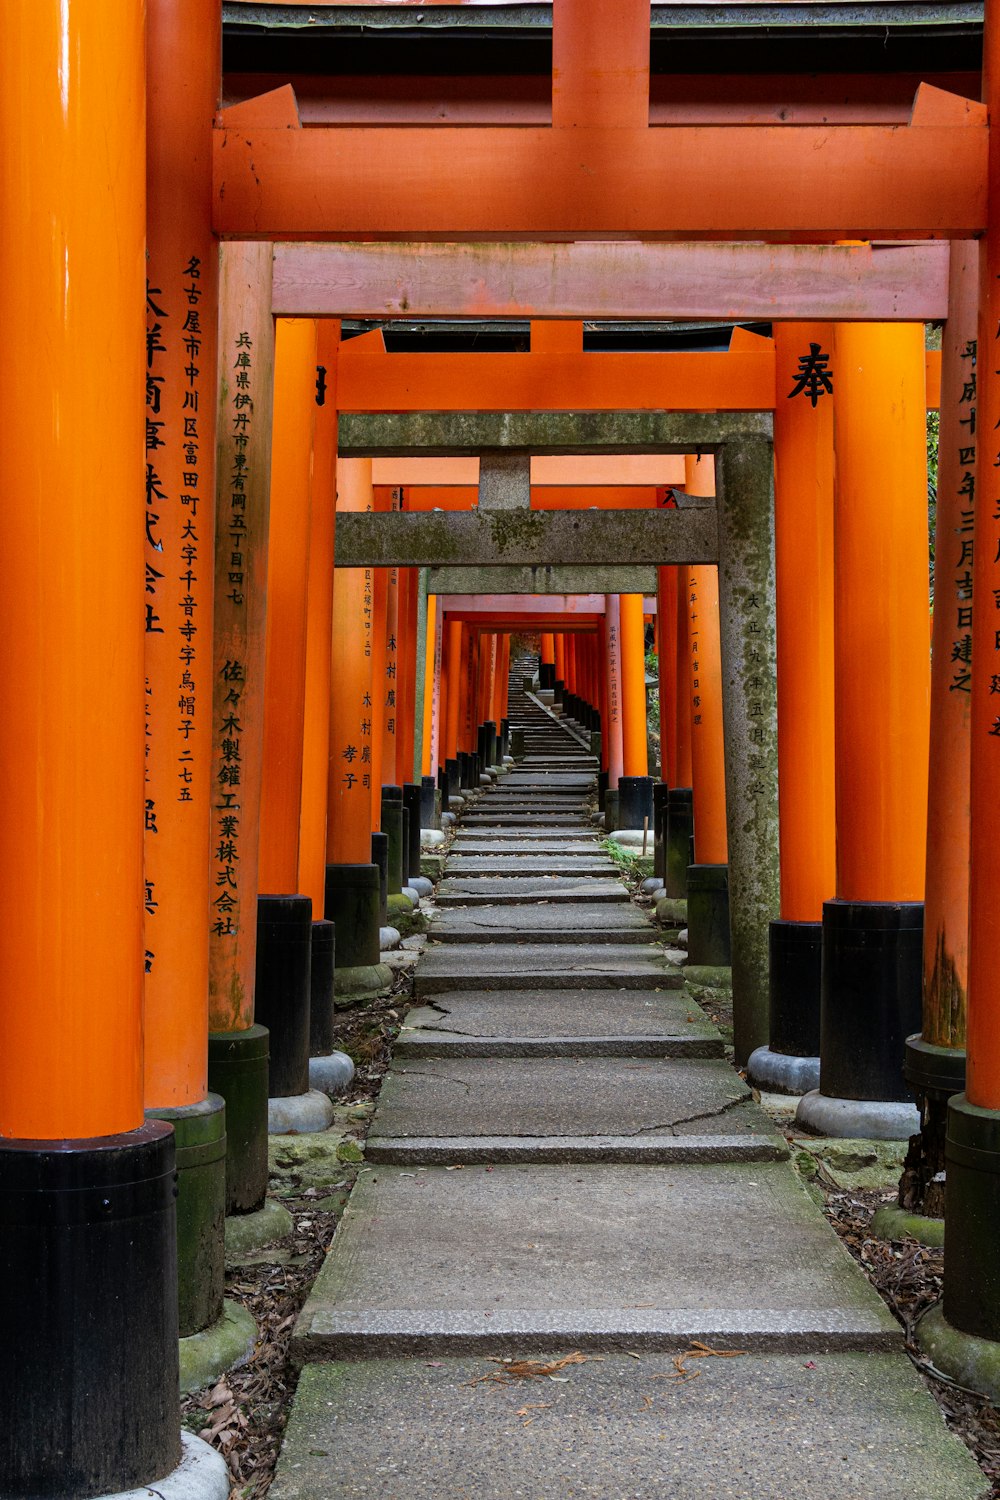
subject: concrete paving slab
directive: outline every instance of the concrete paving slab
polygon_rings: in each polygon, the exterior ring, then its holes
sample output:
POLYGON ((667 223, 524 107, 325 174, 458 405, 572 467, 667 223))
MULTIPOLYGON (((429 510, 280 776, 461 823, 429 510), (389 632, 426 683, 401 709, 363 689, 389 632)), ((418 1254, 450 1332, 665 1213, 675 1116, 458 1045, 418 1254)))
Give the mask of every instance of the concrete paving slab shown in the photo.
POLYGON ((447 876, 437 885, 436 902, 441 907, 471 904, 502 904, 521 905, 541 900, 549 902, 570 903, 585 899, 592 903, 623 903, 628 901, 628 893, 617 879, 602 879, 596 876, 505 876, 474 875, 462 877, 447 876))
POLYGON ((684 1058, 576 1057, 399 1059, 385 1079, 367 1142, 369 1158, 373 1145, 410 1137, 434 1139, 518 1136, 532 1139, 532 1159, 546 1160, 549 1148, 558 1156, 558 1138, 609 1137, 678 1138, 716 1135, 763 1138, 783 1142, 741 1078, 724 1060, 684 1058))
POLYGON ((494 990, 570 987, 592 989, 615 989, 680 988, 684 982, 681 968, 669 966, 661 949, 610 944, 600 947, 574 944, 466 945, 458 943, 427 946, 415 977, 415 997, 466 989, 473 985, 494 990))
POLYGON ((293 1336, 293 1357, 305 1360, 442 1353, 528 1354, 564 1343, 569 1349, 678 1349, 693 1339, 753 1350, 901 1347, 902 1331, 818 1212, 787 1162, 651 1165, 429 1167, 414 1172, 386 1165, 361 1174, 293 1336))
MULTIPOLYGON (((447 1359, 435 1362, 390 1360, 314 1365, 303 1371, 269 1500, 509 1500, 520 1495, 536 1500, 673 1500, 685 1496, 716 1500, 821 1500, 850 1495, 870 1500, 985 1500, 990 1488, 965 1445, 945 1428, 935 1402, 903 1355, 886 1353, 817 1353, 806 1368, 800 1355, 772 1354, 689 1361, 698 1379, 679 1383, 670 1356, 612 1354, 562 1369, 559 1382, 544 1377, 499 1387, 480 1378, 498 1369, 483 1359, 447 1359)), ((554 1360, 572 1352, 572 1345, 554 1345, 545 1353, 554 1360)))
POLYGON ((515 912, 504 906, 450 909, 436 914, 430 935, 436 942, 504 942, 515 943, 549 941, 559 943, 647 943, 657 941, 661 933, 631 904, 609 908, 581 902, 568 906, 539 903, 515 912))
POLYGON ((684 992, 647 990, 617 992, 597 1005, 591 990, 562 989, 500 992, 459 991, 436 997, 432 1005, 410 1008, 394 1047, 394 1057, 590 1056, 673 1056, 722 1057, 722 1035, 684 992))

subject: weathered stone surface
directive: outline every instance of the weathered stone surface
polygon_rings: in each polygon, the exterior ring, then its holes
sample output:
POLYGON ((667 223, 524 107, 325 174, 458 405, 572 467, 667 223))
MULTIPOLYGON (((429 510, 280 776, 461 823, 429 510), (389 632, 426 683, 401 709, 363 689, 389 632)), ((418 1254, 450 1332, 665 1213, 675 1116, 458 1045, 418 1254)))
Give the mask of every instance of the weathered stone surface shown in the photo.
MULTIPOLYGON (((816 1353, 806 1366, 800 1353, 689 1361, 699 1379, 679 1383, 670 1356, 649 1354, 638 1360, 616 1352, 560 1371, 563 1381, 515 1382, 503 1388, 480 1380, 497 1368, 477 1358, 418 1361, 386 1360, 311 1366, 303 1372, 270 1500, 469 1500, 509 1500, 517 1495, 602 1500, 620 1496, 702 1497, 707 1500, 828 1500, 837 1495, 871 1500, 983 1500, 989 1489, 969 1450, 942 1423, 938 1407, 907 1360, 880 1353, 816 1353)), ((545 1353, 557 1360, 573 1347, 555 1343, 545 1353)))
POLYGON ((456 990, 465 990, 472 984, 494 990, 559 987, 565 986, 591 989, 680 988, 683 982, 681 970, 669 966, 659 949, 608 944, 601 947, 570 944, 525 944, 514 946, 495 944, 478 946, 455 944, 430 945, 423 955, 415 980, 416 997, 456 990))
POLYGON ((750 1090, 725 1061, 716 1059, 540 1058, 466 1058, 450 1060, 400 1060, 385 1079, 366 1151, 371 1161, 374 1146, 393 1138, 418 1137, 435 1138, 520 1136, 534 1138, 540 1143, 533 1154, 544 1160, 546 1145, 558 1153, 559 1137, 673 1137, 714 1135, 776 1137, 774 1128, 753 1100, 750 1090))
POLYGON ((594 991, 575 989, 493 992, 474 990, 452 992, 435 998, 432 1005, 411 1008, 394 1049, 394 1056, 472 1056, 593 1055, 722 1057, 722 1037, 699 1008, 680 991, 639 990, 615 993, 613 1010, 595 1002, 594 991))
POLYGON ((431 932, 433 940, 439 942, 511 942, 515 943, 549 941, 557 943, 648 943, 657 941, 659 933, 632 904, 608 910, 581 901, 568 907, 537 904, 512 913, 511 907, 480 907, 443 911, 436 916, 431 932))
POLYGON ((593 875, 608 878, 615 873, 615 866, 609 857, 599 854, 585 854, 555 857, 550 856, 501 854, 475 859, 471 856, 456 856, 448 860, 447 874, 450 879, 465 877, 470 875, 511 876, 545 876, 566 875, 580 876, 593 875))
POLYGON ((617 879, 586 876, 493 876, 480 876, 474 875, 443 879, 437 888, 436 903, 443 908, 454 905, 489 904, 510 904, 519 905, 542 900, 569 904, 585 898, 590 903, 623 903, 628 901, 628 893, 617 879))
POLYGON ((680 1348, 692 1338, 747 1349, 876 1348, 901 1344, 901 1329, 816 1210, 787 1163, 699 1165, 467 1167, 459 1172, 431 1166, 415 1173, 381 1166, 359 1177, 335 1241, 297 1324, 292 1347, 298 1359, 465 1352, 526 1354, 565 1342, 568 1348, 680 1348))

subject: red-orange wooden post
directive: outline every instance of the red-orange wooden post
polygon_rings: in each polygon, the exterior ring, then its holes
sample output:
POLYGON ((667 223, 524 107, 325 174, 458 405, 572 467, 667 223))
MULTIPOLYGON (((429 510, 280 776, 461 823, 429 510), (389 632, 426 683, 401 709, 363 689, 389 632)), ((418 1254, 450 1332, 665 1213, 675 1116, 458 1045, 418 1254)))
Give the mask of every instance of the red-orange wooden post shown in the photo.
POLYGON ((800 1094, 819 1085, 821 959, 823 903, 836 887, 834 764, 834 522, 833 401, 821 384, 815 402, 799 384, 800 371, 813 352, 831 355, 833 327, 820 324, 775 324, 778 403, 774 420, 779 802, 781 916, 770 925, 770 1043, 750 1056, 748 1073, 759 1086, 800 1094))
POLYGON ((179 1461, 173 1133, 167 1122, 143 1120, 143 569, 143 434, 145 251, 145 7, 136 0, 96 0, 90 5, 19 4, 6 9, 0 63, 0 125, 5 231, 0 242, 0 314, 5 332, 0 399, 13 440, 0 447, 5 503, 0 514, 0 550, 5 602, 18 639, 6 662, 6 683, 18 722, 0 742, 0 850, 6 885, 0 907, 0 960, 4 997, 0 1013, 0 1247, 7 1289, 0 1371, 0 1491, 9 1496, 127 1491, 162 1479, 179 1461))
POLYGON ((209 1082, 227 1103, 227 1213, 245 1213, 262 1207, 267 1185, 268 1034, 254 1019, 259 806, 262 768, 266 605, 274 349, 274 325, 270 310, 272 252, 268 244, 238 243, 223 246, 220 283, 219 372, 215 546, 209 918, 209 1082))
POLYGON ((660 779, 653 789, 654 813, 654 874, 666 885, 670 795, 671 787, 677 784, 676 745, 678 707, 677 676, 677 617, 678 571, 676 565, 657 568, 657 665, 660 747, 660 779))
POLYGON ((620 595, 620 635, 623 743, 623 768, 619 786, 619 828, 641 828, 645 817, 652 823, 652 783, 648 774, 647 724, 645 680, 645 639, 642 595, 620 595))
POLYGON ((551 632, 542 632, 540 638, 539 677, 540 690, 549 691, 554 687, 555 677, 555 656, 554 637, 551 632))
MULTIPOLYGON (((314 395, 315 408, 311 486, 304 717, 297 890, 308 896, 312 904, 310 1003, 310 1056, 323 1057, 333 1049, 335 969, 335 925, 324 917, 330 734, 330 724, 337 449, 338 426, 336 396, 340 333, 340 320, 322 319, 318 325, 314 395)), ((322 1083, 321 1065, 310 1065, 311 1082, 322 1083)))
MULTIPOLYGON (((689 628, 688 685, 691 718, 694 860, 687 873, 689 961, 699 965, 726 966, 730 959, 728 884, 728 856, 718 567, 710 565, 686 569, 689 628)), ((685 456, 686 486, 689 495, 714 496, 716 492, 714 460, 711 456, 685 456)))
MULTIPOLYGON (((380 963, 380 884, 378 867, 372 862, 372 786, 374 771, 373 646, 375 602, 374 569, 338 569, 334 578, 328 779, 327 856, 324 916, 335 923, 335 1003, 349 1005, 377 992, 389 973, 380 963)), ((346 458, 337 460, 337 513, 359 513, 373 510, 372 460, 346 458)))
MULTIPOLYGON (((989 219, 980 252, 978 356, 975 373, 976 416, 974 429, 964 411, 967 455, 973 447, 979 460, 975 487, 972 622, 970 905, 968 965, 967 1072, 965 1092, 951 1098, 948 1111, 946 1208, 948 1249, 943 1308, 933 1308, 920 1323, 918 1338, 937 1366, 963 1383, 984 1391, 995 1402, 1000 1396, 1000 1311, 995 1256, 1000 1210, 1000 989, 996 957, 1000 920, 997 910, 1000 870, 998 791, 1000 784, 1000 640, 996 602, 1000 583, 1000 359, 1000 140, 991 122, 988 171, 989 219)), ((983 96, 993 123, 1000 117, 1000 13, 994 0, 985 9, 983 96)), ((951 539, 950 563, 971 550, 971 537, 963 530, 951 539)))
POLYGON ((148 1114, 173 1123, 177 1153, 179 1326, 182 1336, 198 1332, 221 1317, 223 1311, 225 1179, 225 1104, 207 1084, 209 850, 214 517, 215 507, 215 393, 218 310, 218 244, 211 230, 212 120, 221 88, 221 20, 214 0, 187 0, 179 6, 154 0, 147 13, 147 260, 146 483, 156 524, 146 529, 145 617, 146 741, 144 829, 145 925, 145 1100, 148 1114))
POLYGON ((837 897, 824 903, 820 1090, 804 1095, 798 1119, 828 1133, 909 1135, 919 1120, 901 1067, 905 1038, 919 1027, 926 825, 930 666, 928 646, 925 359, 923 325, 839 324, 832 356, 836 467, 835 529, 835 743, 837 897), (872 645, 878 650, 878 692, 872 690, 872 645))

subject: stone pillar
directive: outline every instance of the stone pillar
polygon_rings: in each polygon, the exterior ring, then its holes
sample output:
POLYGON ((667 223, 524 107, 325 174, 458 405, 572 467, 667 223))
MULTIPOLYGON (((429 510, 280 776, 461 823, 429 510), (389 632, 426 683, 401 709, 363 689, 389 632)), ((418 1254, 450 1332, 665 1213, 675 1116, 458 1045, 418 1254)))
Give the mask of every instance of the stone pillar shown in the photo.
POLYGON ((218 243, 211 230, 211 122, 220 99, 221 21, 214 0, 191 0, 181 8, 155 0, 147 12, 147 262, 145 422, 146 493, 156 522, 146 528, 145 587, 144 1096, 149 1117, 169 1121, 174 1127, 178 1184, 177 1188, 179 1329, 185 1337, 217 1321, 223 1313, 225 1177, 225 1105, 220 1095, 208 1093, 208 935, 212 645, 216 430, 215 423, 218 305, 218 243))
POLYGON ((826 1134, 906 1136, 917 1128, 918 1118, 903 1071, 905 1037, 919 1028, 926 825, 929 686, 924 334, 922 325, 838 324, 832 365, 836 460, 835 572, 835 640, 837 895, 824 905, 820 1091, 804 1095, 798 1119, 826 1134))
POLYGON ((781 872, 781 916, 770 926, 770 1025, 768 1043, 751 1056, 748 1074, 758 1086, 799 1095, 819 1086, 822 905, 836 889, 834 762, 833 400, 821 384, 814 399, 797 386, 797 376, 812 350, 830 356, 833 327, 820 324, 775 324, 778 400, 775 416, 775 506, 777 575, 778 735, 781 872))
MULTIPOLYGON (((155 1484, 180 1462, 173 1133, 168 1123, 143 1118, 143 708, 145 592, 142 522, 145 259, 145 6, 130 0, 97 0, 87 6, 22 4, 7 9, 0 60, 0 131, 7 230, 0 244, 0 312, 5 332, 0 398, 13 440, 0 445, 4 495, 0 532, 5 604, 17 639, 5 666, 17 726, 0 743, 0 850, 7 877, 0 909, 0 1195, 0 1250, 7 1289, 0 1370, 0 1492, 10 1496, 107 1493, 155 1484)), ((162 501, 147 505, 145 524, 155 539, 162 501)))
POLYGON ((760 435, 748 436, 723 448, 718 461, 718 503, 720 554, 718 571, 725 739, 731 951, 736 1059, 741 1065, 768 1037, 768 926, 779 910, 779 887, 773 493, 773 457, 768 418, 760 418, 760 435))

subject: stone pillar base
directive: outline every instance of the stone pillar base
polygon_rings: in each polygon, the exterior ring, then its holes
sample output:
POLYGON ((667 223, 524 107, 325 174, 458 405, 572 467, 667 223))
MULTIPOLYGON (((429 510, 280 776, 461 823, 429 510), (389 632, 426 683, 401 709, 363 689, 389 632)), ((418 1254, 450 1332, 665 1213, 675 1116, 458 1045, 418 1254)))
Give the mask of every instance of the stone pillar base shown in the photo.
POLYGON ((803 1096, 796 1112, 795 1124, 815 1135, 854 1139, 906 1140, 919 1129, 919 1113, 914 1105, 899 1101, 859 1100, 828 1097, 817 1089, 803 1096))
POLYGON ((220 1453, 193 1433, 182 1431, 181 1436, 181 1458, 177 1467, 162 1479, 157 1479, 153 1485, 99 1496, 96 1500, 145 1500, 154 1495, 161 1500, 228 1500, 230 1481, 228 1466, 220 1453))
POLYGON ((146 1117, 169 1122, 174 1129, 177 1182, 177 1255, 179 1332, 182 1338, 199 1332, 217 1321, 222 1312, 224 1281, 224 1232, 226 1193, 226 1107, 221 1095, 210 1094, 197 1105, 167 1109, 147 1110, 146 1117))

